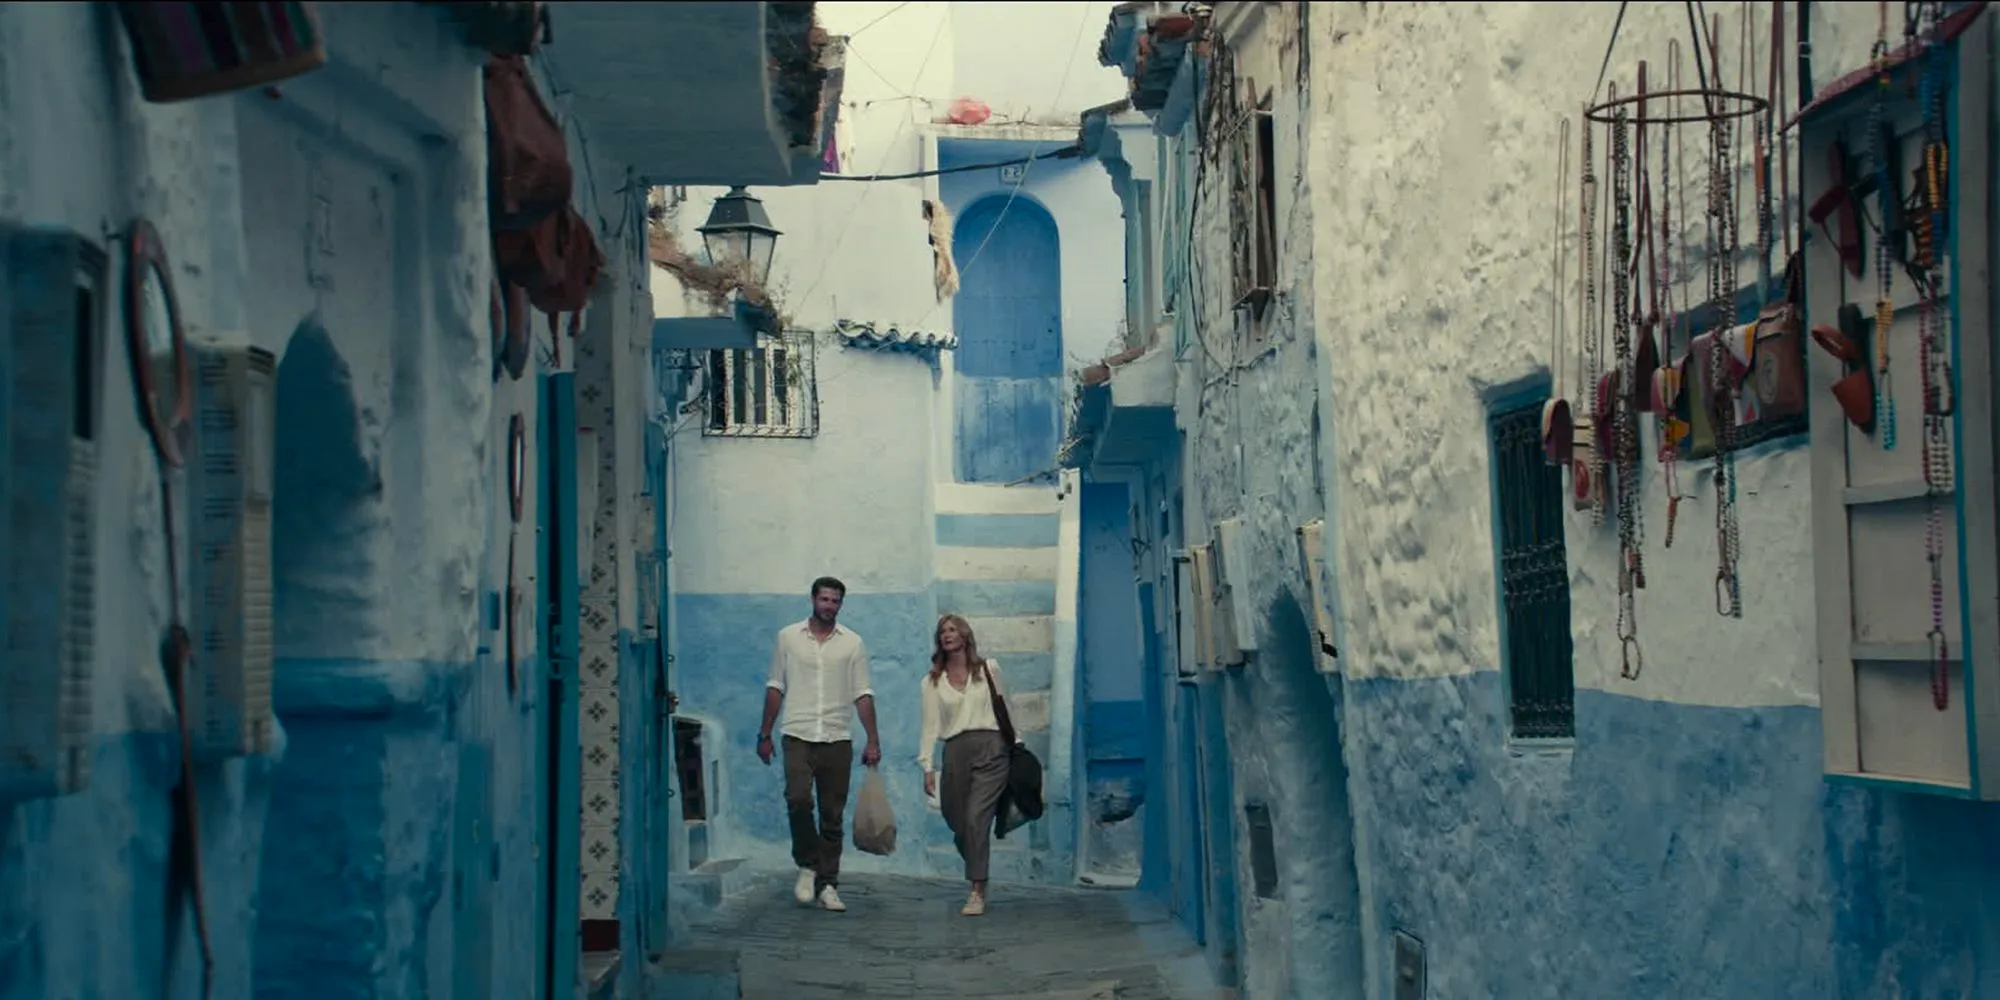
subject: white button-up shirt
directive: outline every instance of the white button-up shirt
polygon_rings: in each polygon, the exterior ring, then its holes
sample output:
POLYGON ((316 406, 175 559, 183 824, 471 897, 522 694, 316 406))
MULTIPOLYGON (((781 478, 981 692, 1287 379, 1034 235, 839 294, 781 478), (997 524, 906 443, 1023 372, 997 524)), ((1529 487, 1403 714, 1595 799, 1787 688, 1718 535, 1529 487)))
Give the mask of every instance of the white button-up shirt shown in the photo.
POLYGON ((810 631, 810 619, 780 629, 775 639, 766 686, 784 694, 780 733, 810 742, 827 743, 851 740, 850 718, 856 700, 871 695, 866 645, 858 634, 838 624, 822 642, 810 631))

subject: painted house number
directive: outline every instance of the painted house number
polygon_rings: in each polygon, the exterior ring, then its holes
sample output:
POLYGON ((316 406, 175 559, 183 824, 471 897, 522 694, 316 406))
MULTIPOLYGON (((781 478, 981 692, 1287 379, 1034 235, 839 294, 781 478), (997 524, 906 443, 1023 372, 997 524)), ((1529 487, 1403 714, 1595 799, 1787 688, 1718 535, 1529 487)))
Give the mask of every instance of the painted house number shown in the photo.
POLYGON ((999 169, 1000 183, 1009 185, 1018 185, 1024 182, 1028 165, 1024 163, 1003 165, 999 169))

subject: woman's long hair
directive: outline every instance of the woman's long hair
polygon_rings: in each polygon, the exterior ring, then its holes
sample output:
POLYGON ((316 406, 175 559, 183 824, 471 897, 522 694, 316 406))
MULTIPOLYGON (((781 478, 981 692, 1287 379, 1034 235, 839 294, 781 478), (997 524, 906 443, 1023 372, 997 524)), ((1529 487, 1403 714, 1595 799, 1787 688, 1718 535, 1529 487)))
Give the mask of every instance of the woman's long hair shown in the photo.
POLYGON ((933 642, 934 646, 928 680, 934 685, 944 673, 948 655, 941 645, 942 630, 948 624, 954 626, 962 638, 965 660, 969 668, 977 667, 980 672, 979 676, 984 680, 984 659, 979 655, 975 636, 966 619, 959 615, 949 613, 941 616, 934 630, 933 642))

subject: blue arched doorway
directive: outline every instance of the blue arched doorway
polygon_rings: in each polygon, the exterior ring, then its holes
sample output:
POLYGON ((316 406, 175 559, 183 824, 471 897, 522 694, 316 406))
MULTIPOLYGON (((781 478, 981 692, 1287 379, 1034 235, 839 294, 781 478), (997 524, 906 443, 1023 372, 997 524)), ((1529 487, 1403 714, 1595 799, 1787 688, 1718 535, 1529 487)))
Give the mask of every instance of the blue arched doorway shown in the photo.
POLYGON ((955 404, 956 477, 960 482, 1009 483, 1028 479, 1055 468, 1060 428, 1059 397, 1062 367, 1061 273, 1057 227, 1049 212, 1026 196, 991 195, 971 205, 955 225, 954 250, 962 269, 962 285, 954 303, 954 325, 957 334, 955 404))

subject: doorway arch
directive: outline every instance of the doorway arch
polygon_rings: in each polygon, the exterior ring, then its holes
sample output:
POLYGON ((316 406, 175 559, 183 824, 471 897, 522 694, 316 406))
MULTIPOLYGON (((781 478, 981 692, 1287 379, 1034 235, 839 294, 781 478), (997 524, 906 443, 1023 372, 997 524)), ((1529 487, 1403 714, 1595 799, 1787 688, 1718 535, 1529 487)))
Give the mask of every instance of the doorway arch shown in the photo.
POLYGON ((1055 468, 1060 429, 1059 398, 1063 359, 1060 242, 1056 222, 1044 207, 1023 193, 987 195, 964 210, 954 228, 954 249, 964 263, 960 290, 954 301, 954 324, 959 343, 955 355, 955 473, 960 482, 1009 483, 1028 479, 1055 468))

